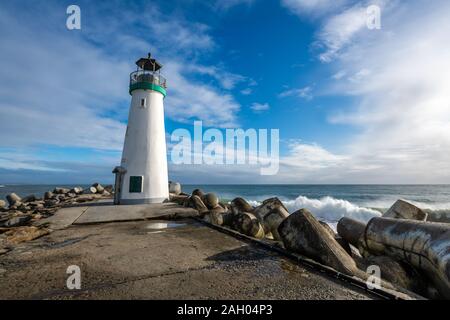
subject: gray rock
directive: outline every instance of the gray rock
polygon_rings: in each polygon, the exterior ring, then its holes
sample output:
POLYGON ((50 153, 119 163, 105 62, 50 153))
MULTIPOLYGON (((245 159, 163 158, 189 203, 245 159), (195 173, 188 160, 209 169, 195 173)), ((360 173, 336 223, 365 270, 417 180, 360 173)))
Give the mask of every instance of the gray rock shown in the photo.
POLYGON ((17 205, 16 204, 21 202, 21 198, 15 193, 11 193, 6 196, 6 200, 8 201, 10 207, 13 206, 17 205))
POLYGON ((374 218, 370 220, 365 230, 363 247, 372 255, 385 255, 410 265, 417 269, 427 277, 445 299, 450 299, 450 224, 444 223, 437 223, 411 220, 386 218, 374 218))
POLYGON ((216 207, 219 203, 219 199, 216 194, 212 193, 207 193, 202 199, 204 203, 208 208, 208 209, 212 209, 216 207))
POLYGON ((173 181, 169 182, 169 193, 175 194, 176 195, 180 195, 180 194, 182 191, 181 184, 177 182, 171 182, 173 181))
POLYGON ((250 205, 247 201, 242 198, 239 197, 234 199, 231 202, 231 211, 235 214, 241 213, 244 212, 252 212, 254 211, 254 207, 250 205))
POLYGON ((271 198, 264 201, 263 202, 260 206, 256 207, 253 212, 258 219, 262 222, 263 222, 264 217, 273 210, 277 209, 284 217, 288 217, 289 213, 287 209, 284 205, 279 199, 275 197, 276 198, 271 198))
POLYGON ((58 194, 65 194, 70 192, 70 189, 65 188, 61 188, 57 187, 59 188, 55 188, 53 192, 53 193, 58 194))
POLYGON ((286 249, 306 256, 328 266, 329 266, 340 272, 350 275, 354 275, 357 270, 356 264, 351 257, 336 241, 333 237, 314 217, 307 209, 301 209, 286 218, 281 224, 278 229, 280 236, 286 249))
POLYGON ((73 193, 77 195, 78 195, 82 194, 84 190, 82 189, 84 188, 79 187, 75 187, 69 191, 71 192, 69 193, 73 193))
POLYGON ((178 195, 170 194, 169 201, 172 202, 176 203, 180 205, 185 206, 187 205, 189 200, 189 196, 182 195, 178 195))
POLYGON ((199 197, 202 198, 203 198, 204 194, 205 195, 203 191, 200 189, 196 189, 192 192, 192 196, 194 196, 194 195, 199 197))
POLYGON ((334 231, 327 223, 323 221, 319 221, 320 224, 328 231, 330 235, 334 238, 336 237, 336 233, 334 231))
POLYGON ((53 198, 55 196, 53 192, 49 191, 48 191, 46 192, 45 192, 44 196, 44 200, 48 200, 53 198))
POLYGON ((60 202, 59 200, 55 199, 48 199, 50 200, 45 200, 44 205, 46 207, 52 207, 57 206, 60 202))
POLYGON ((194 195, 190 197, 189 202, 189 206, 197 210, 200 214, 204 214, 208 212, 209 211, 205 204, 203 202, 201 198, 195 195, 194 195))
POLYGON ((209 221, 213 224, 221 226, 229 226, 231 223, 231 213, 228 213, 225 208, 219 205, 216 206, 216 207, 209 211, 209 221))
POLYGON ((271 234, 274 240, 281 241, 281 237, 278 232, 278 229, 280 225, 286 217, 284 211, 282 211, 278 208, 274 209, 264 216, 263 220, 263 224, 264 230, 266 234, 271 234))
POLYGON ((97 193, 101 194, 103 193, 105 189, 104 188, 101 184, 97 183, 95 183, 91 186, 95 188, 97 193))
POLYGON ((337 230, 340 237, 341 237, 349 243, 356 247, 359 247, 361 238, 365 232, 366 224, 356 220, 347 217, 343 217, 345 218, 340 219, 337 226, 337 230))
POLYGON ((89 193, 94 194, 98 193, 97 192, 97 188, 92 186, 88 189, 89 193))
POLYGON ((6 202, 4 200, 0 200, 0 208, 4 208, 6 206, 6 202))
POLYGON ((38 200, 36 196, 34 195, 29 195, 27 196, 23 198, 22 198, 21 202, 23 203, 27 203, 32 202, 38 200))
POLYGON ((236 215, 233 214, 231 224, 234 229, 243 234, 256 238, 261 239, 265 237, 265 233, 263 227, 259 221, 253 214, 244 212, 245 213, 240 213, 236 215))
POLYGON ((394 286, 404 288, 410 291, 423 295, 427 294, 427 289, 428 287, 426 282, 420 274, 419 274, 412 268, 410 266, 399 261, 387 256, 369 256, 365 262, 367 266, 379 266, 381 273, 380 278, 393 284, 394 286))
POLYGON ((22 226, 27 224, 32 218, 31 216, 20 216, 18 217, 14 217, 10 219, 3 224, 3 227, 9 228, 14 227, 22 226))
POLYGON ((427 221, 428 214, 421 209, 403 200, 399 200, 382 216, 386 218, 402 219, 406 219, 422 221, 427 221))

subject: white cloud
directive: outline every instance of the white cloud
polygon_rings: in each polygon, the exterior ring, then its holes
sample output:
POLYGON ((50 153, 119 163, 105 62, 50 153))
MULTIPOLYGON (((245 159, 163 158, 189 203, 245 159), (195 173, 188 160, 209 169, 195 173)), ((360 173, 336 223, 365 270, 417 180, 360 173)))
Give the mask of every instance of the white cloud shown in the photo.
POLYGON ((338 70, 346 70, 350 76, 337 82, 334 87, 334 93, 351 95, 357 102, 356 107, 343 109, 329 118, 334 123, 356 126, 361 132, 351 140, 347 151, 353 162, 361 167, 366 180, 399 183, 448 183, 450 178, 450 135, 450 92, 447 87, 450 82, 450 43, 448 39, 450 5, 449 1, 436 1, 433 5, 408 2, 394 10, 385 10, 383 14, 383 28, 370 38, 356 36, 351 47, 345 47, 334 64, 338 70))
MULTIPOLYGON (((14 147, 47 145, 115 150, 121 150, 123 141, 130 98, 128 92, 128 74, 134 69, 132 57, 138 58, 138 54, 145 54, 148 49, 155 48, 148 37, 136 37, 126 26, 136 22, 128 7, 121 11, 121 26, 113 18, 105 29, 104 25, 110 16, 105 13, 105 20, 90 24, 87 31, 67 31, 54 25, 58 13, 45 4, 41 9, 49 17, 45 22, 30 18, 31 12, 25 10, 19 15, 13 15, 7 4, 1 4, 0 16, 1 57, 0 62, 0 136, 5 137, 0 143, 0 147, 14 147), (103 50, 99 49, 98 43, 102 44, 103 50)), ((144 31, 154 35, 161 41, 155 51, 165 51, 163 74, 168 78, 169 92, 166 102, 167 116, 177 121, 185 122, 195 119, 204 120, 205 124, 216 126, 230 126, 236 124, 239 107, 231 94, 223 92, 222 88, 231 88, 244 77, 213 67, 212 78, 225 79, 219 86, 197 83, 190 74, 186 74, 185 65, 195 66, 199 69, 211 67, 184 60, 192 57, 197 51, 214 49, 213 39, 207 34, 207 27, 162 15, 152 8, 153 19, 142 19, 144 31), (160 35, 170 30, 170 37, 160 35), (180 48, 184 50, 182 55, 177 52, 180 48)))
POLYGON ((249 6, 252 5, 255 0, 216 0, 214 4, 214 7, 219 10, 227 10, 231 8, 236 6, 243 5, 249 6))
POLYGON ((244 95, 248 95, 252 94, 253 90, 251 88, 248 88, 241 90, 241 94, 244 95))
POLYGON ((67 34, 57 37, 53 34, 36 31, 26 28, 17 20, 3 11, 0 15, 1 56, 0 63, 0 76, 1 80, 0 93, 0 136, 5 137, 1 142, 1 146, 20 146, 42 144, 112 149, 117 149, 122 143, 125 125, 119 121, 105 116, 120 104, 128 99, 126 94, 128 65, 104 54, 100 51, 79 41, 67 34))
POLYGON ((184 66, 178 62, 174 61, 166 63, 164 72, 168 79, 169 83, 168 95, 166 99, 166 111, 168 116, 177 121, 192 123, 195 119, 203 120, 205 126, 228 127, 234 127, 237 123, 237 113, 241 106, 236 102, 231 94, 223 93, 212 87, 204 84, 197 83, 188 76, 183 76, 184 66))
POLYGON ((313 98, 312 91, 312 87, 310 86, 306 86, 308 87, 305 87, 297 89, 292 89, 286 90, 279 94, 279 97, 283 98, 288 97, 293 97, 291 96, 303 98, 307 100, 311 100, 313 98))
POLYGON ((252 111, 256 113, 260 113, 266 111, 270 109, 270 105, 267 103, 262 104, 260 103, 253 103, 250 107, 252 111))
POLYGON ((306 170, 317 169, 332 168, 340 166, 344 164, 344 162, 348 160, 348 157, 341 155, 337 155, 332 153, 320 146, 316 144, 307 144, 302 142, 296 141, 289 143, 289 155, 282 159, 282 163, 291 167, 296 167, 299 169, 308 169, 306 170))
POLYGON ((335 15, 328 19, 318 35, 318 45, 324 48, 324 51, 319 55, 319 59, 324 62, 329 62, 335 58, 340 52, 343 47, 349 44, 355 35, 362 30, 367 29, 366 26, 367 19, 366 8, 361 3, 350 8, 339 14, 335 15))
POLYGON ((309 15, 318 16, 331 12, 342 6, 348 2, 348 0, 281 0, 281 4, 288 9, 293 13, 302 17, 309 15))

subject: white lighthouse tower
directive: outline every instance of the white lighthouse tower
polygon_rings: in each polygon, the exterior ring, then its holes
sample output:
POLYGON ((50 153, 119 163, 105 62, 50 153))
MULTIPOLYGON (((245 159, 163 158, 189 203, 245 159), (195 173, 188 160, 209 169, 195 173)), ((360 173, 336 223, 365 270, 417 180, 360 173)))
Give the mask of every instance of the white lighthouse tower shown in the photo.
POLYGON ((116 176, 115 191, 115 204, 134 204, 161 203, 169 197, 168 184, 168 175, 164 118, 164 107, 163 102, 166 95, 166 79, 159 73, 162 67, 149 53, 148 58, 141 58, 136 62, 137 70, 131 73, 129 92, 132 97, 121 163, 121 167, 116 167, 113 172, 116 176))

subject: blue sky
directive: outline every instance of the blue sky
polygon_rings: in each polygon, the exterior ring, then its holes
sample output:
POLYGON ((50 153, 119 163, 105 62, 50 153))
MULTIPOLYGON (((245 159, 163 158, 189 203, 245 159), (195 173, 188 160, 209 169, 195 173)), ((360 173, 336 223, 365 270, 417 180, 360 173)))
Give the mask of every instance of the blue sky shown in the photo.
POLYGON ((450 3, 444 0, 426 1, 279 0, 177 1, 45 1, 3 0, 0 6, 0 183, 88 183, 96 181, 112 182, 111 168, 119 164, 129 105, 128 74, 135 69, 134 61, 150 52, 162 62, 169 87, 165 101, 167 135, 179 128, 191 130, 194 120, 202 120, 205 128, 280 129, 280 172, 275 176, 260 176, 259 169, 246 166, 179 166, 169 163, 170 179, 188 183, 450 183, 450 91, 447 86, 450 81, 450 3), (82 29, 69 31, 66 27, 66 7, 76 3, 81 9, 82 29), (366 25, 366 7, 376 4, 382 9, 381 30, 369 30, 366 25))

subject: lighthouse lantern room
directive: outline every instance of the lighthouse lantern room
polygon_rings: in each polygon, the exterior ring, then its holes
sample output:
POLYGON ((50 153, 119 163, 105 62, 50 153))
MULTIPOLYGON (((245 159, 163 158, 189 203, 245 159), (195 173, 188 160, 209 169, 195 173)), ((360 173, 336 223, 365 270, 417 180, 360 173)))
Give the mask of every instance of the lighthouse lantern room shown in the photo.
POLYGON ((113 170, 116 176, 115 187, 115 204, 132 204, 161 203, 169 197, 168 186, 168 176, 164 118, 164 107, 163 103, 167 90, 166 80, 161 74, 162 65, 149 54, 147 58, 141 58, 136 63, 138 69, 130 74, 129 92, 132 97, 122 156, 121 165, 113 170))

